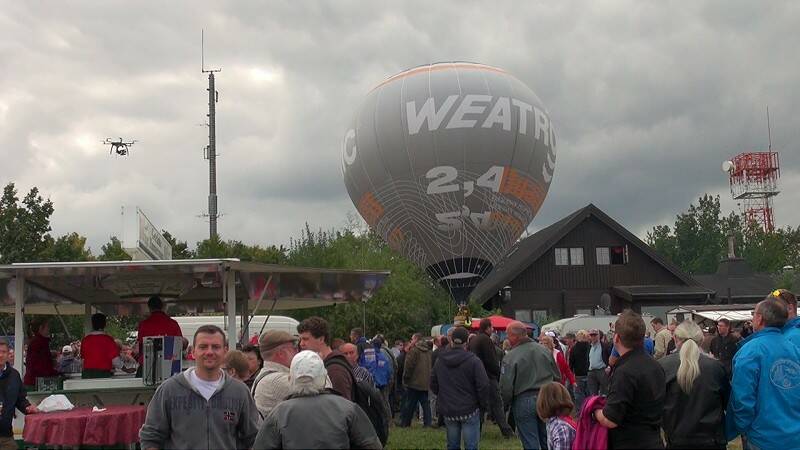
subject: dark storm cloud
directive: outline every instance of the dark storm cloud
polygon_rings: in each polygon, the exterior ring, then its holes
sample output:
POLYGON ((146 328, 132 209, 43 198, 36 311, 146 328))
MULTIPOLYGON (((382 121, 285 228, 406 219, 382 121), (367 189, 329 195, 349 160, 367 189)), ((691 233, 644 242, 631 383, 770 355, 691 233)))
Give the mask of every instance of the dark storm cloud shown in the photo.
POLYGON ((794 2, 700 2, 684 3, 606 2, 521 2, 493 4, 482 2, 409 2, 379 5, 361 2, 199 2, 131 4, 99 1, 64 4, 13 2, 0 13, 0 56, 7 64, 0 76, 0 181, 15 180, 23 191, 35 184, 55 201, 54 232, 81 231, 96 249, 112 234, 119 234, 119 206, 139 204, 157 224, 192 243, 206 236, 208 226, 197 216, 207 209, 207 163, 202 157, 208 131, 203 126, 207 106, 206 79, 199 71, 199 30, 206 28, 206 66, 224 68, 217 78, 219 175, 221 232, 225 237, 260 243, 286 243, 307 221, 315 228, 339 227, 353 208, 341 181, 339 169, 341 136, 364 95, 380 81, 407 68, 444 59, 476 61, 505 68, 538 93, 552 115, 560 141, 557 168, 550 194, 531 229, 539 228, 592 201, 641 236, 653 224, 669 222, 703 193, 721 194, 726 208, 734 208, 720 163, 742 151, 766 148, 765 105, 771 106, 774 147, 781 152, 783 192, 775 202, 778 225, 797 225, 800 126, 796 24, 800 22, 800 7, 794 2), (139 139, 130 158, 113 158, 99 141, 114 136, 139 139))

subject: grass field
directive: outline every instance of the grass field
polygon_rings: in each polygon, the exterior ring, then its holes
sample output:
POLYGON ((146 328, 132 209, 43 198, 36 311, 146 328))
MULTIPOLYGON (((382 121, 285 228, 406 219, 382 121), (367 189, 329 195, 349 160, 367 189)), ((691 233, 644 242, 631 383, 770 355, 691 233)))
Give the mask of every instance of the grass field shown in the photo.
MULTIPOLYGON (((392 449, 443 449, 447 446, 444 428, 424 428, 416 422, 411 428, 404 428, 392 427, 387 448, 392 449)), ((510 439, 504 439, 497 426, 490 424, 484 428, 479 445, 481 449, 523 449, 518 438, 510 439)), ((739 438, 729 444, 728 450, 742 450, 739 438)))

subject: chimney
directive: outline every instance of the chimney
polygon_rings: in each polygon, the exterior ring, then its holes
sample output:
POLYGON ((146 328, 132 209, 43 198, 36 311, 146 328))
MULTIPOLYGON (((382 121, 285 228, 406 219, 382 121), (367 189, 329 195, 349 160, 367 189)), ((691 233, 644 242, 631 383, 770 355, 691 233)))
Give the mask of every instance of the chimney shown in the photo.
POLYGON ((735 238, 733 234, 734 233, 732 233, 728 235, 728 259, 734 259, 736 258, 735 251, 735 238))

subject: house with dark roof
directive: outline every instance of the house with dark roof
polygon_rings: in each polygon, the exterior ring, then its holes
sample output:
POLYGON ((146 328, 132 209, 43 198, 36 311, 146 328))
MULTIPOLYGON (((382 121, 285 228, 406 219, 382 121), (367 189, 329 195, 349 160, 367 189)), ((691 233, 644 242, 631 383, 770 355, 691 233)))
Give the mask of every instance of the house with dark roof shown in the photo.
POLYGON ((599 306, 616 313, 628 308, 662 317, 666 311, 681 304, 705 303, 716 294, 657 253, 649 246, 594 205, 589 204, 555 223, 520 241, 511 248, 506 256, 474 290, 470 297, 489 308, 501 308, 504 315, 527 321, 550 317, 567 317, 582 313, 591 313, 599 306))
POLYGON ((695 275, 694 278, 704 286, 716 292, 714 302, 722 304, 754 304, 762 300, 775 289, 775 281, 771 275, 764 273, 756 273, 746 262, 743 258, 737 258, 732 252, 728 257, 720 262, 716 273, 705 275, 695 275))

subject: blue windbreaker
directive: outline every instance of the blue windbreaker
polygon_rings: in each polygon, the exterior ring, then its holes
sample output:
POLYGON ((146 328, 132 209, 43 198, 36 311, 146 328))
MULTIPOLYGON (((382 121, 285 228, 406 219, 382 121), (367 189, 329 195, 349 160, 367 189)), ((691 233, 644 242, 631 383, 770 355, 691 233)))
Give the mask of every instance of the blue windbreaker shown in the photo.
POLYGON ((764 450, 775 449, 785 450, 798 447, 798 437, 800 433, 800 364, 800 349, 786 340, 779 328, 768 327, 746 338, 733 359, 733 379, 731 385, 731 395, 726 414, 726 437, 729 441, 741 433, 757 447, 764 450))
POLYGON ((784 337, 789 341, 796 346, 800 347, 800 315, 791 320, 786 323, 782 330, 784 337))

